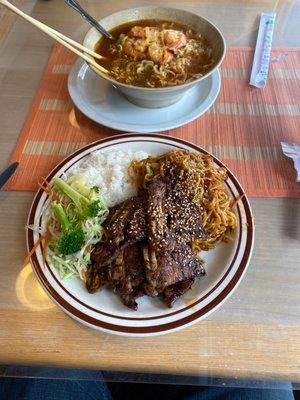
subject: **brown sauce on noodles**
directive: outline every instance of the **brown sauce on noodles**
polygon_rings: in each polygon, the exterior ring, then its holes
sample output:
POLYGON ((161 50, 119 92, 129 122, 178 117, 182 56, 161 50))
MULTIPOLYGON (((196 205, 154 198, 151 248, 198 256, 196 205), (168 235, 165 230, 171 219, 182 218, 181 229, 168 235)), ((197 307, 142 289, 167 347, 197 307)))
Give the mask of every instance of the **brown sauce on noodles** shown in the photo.
POLYGON ((106 38, 101 38, 95 47, 95 51, 105 58, 96 61, 110 72, 111 77, 119 82, 131 85, 150 88, 172 86, 178 85, 192 81, 202 76, 212 68, 215 62, 212 56, 212 50, 206 38, 191 27, 180 23, 162 20, 140 20, 121 25, 111 30, 114 40, 110 40, 106 38))

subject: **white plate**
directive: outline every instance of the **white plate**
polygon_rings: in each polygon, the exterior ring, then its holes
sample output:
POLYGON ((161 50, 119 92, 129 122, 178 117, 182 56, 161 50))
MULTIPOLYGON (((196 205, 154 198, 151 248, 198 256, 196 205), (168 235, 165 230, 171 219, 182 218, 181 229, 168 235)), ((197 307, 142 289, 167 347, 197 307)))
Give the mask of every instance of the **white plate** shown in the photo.
MULTIPOLYGON (((253 242, 253 219, 249 203, 245 195, 237 204, 236 211, 238 223, 234 239, 231 243, 218 245, 215 249, 202 254, 207 262, 205 267, 207 274, 196 282, 191 290, 175 303, 173 308, 169 309, 158 299, 145 296, 138 300, 139 309, 135 312, 126 308, 111 290, 106 289, 94 294, 88 294, 83 282, 78 279, 62 281, 53 267, 44 268, 42 258, 42 249, 40 245, 32 258, 32 266, 41 284, 50 297, 69 315, 84 324, 97 329, 121 335, 144 336, 163 334, 181 329, 204 318, 221 305, 236 287, 245 272, 251 255, 253 242)), ((203 149, 182 140, 155 134, 151 135, 128 134, 105 139, 86 146, 72 154, 64 160, 47 176, 48 181, 55 176, 59 176, 92 152, 96 150, 110 151, 130 149, 134 151, 142 149, 152 155, 156 155, 164 153, 175 148, 180 148, 207 153, 203 149)), ((43 191, 39 190, 36 195, 31 208, 28 219, 28 224, 37 224, 42 225, 40 214, 47 197, 43 191)), ((238 199, 244 192, 234 175, 227 168, 228 174, 227 187, 233 198, 238 199)), ((27 238, 27 246, 31 249, 38 238, 38 234, 28 229, 27 238)), ((224 166, 220 161, 214 158, 217 165, 224 166)))
POLYGON ((120 131, 146 133, 163 131, 181 126, 197 118, 206 112, 210 108, 217 98, 221 84, 220 74, 218 70, 189 90, 180 101, 170 106, 158 109, 150 109, 139 107, 131 103, 114 87, 91 70, 88 65, 80 60, 77 60, 70 72, 68 79, 68 89, 71 97, 75 105, 89 118, 98 123, 120 131))

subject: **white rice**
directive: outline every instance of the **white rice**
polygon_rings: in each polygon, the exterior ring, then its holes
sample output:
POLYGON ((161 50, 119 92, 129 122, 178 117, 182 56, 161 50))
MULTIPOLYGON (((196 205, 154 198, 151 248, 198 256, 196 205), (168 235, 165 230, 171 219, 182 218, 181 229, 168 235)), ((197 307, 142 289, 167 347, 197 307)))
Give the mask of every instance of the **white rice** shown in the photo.
POLYGON ((148 154, 143 151, 126 151, 104 152, 100 150, 92 153, 81 161, 78 165, 67 174, 67 177, 80 174, 85 181, 87 186, 98 186, 100 189, 103 197, 109 207, 119 203, 132 196, 136 195, 136 190, 129 177, 128 170, 131 161, 135 159, 140 160, 147 158, 148 154))

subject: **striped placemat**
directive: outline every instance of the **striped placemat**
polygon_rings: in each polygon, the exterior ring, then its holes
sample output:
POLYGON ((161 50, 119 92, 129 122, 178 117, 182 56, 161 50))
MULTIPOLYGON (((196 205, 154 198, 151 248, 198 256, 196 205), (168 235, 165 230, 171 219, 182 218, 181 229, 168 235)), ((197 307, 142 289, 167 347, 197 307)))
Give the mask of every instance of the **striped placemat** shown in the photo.
MULTIPOLYGON (((203 147, 217 156, 234 172, 250 196, 300 197, 300 185, 295 183, 295 172, 291 161, 283 156, 279 142, 300 142, 300 49, 274 49, 273 54, 286 54, 285 59, 271 65, 270 77, 266 89, 256 89, 248 85, 253 53, 250 48, 232 48, 227 51, 226 58, 221 67, 222 85, 220 94, 215 104, 206 114, 195 121, 179 128, 164 133, 188 140, 203 147)), ((67 75, 74 61, 74 56, 59 45, 55 45, 26 122, 11 158, 20 162, 19 168, 5 189, 22 190, 36 190, 38 181, 41 176, 46 176, 61 159, 85 144, 98 139, 112 135, 117 132, 92 122, 74 107, 67 91, 67 75)))

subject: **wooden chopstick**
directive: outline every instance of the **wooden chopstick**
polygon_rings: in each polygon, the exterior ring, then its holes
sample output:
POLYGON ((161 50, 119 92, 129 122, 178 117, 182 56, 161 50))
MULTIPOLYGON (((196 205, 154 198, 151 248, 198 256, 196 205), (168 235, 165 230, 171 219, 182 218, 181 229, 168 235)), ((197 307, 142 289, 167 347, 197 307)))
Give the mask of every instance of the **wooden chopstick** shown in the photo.
POLYGON ((84 46, 79 43, 55 30, 40 22, 43 26, 47 28, 53 33, 59 37, 64 40, 68 43, 87 53, 93 57, 99 59, 103 59, 103 56, 102 56, 88 48, 84 46))
POLYGON ((110 72, 97 63, 91 58, 85 54, 81 53, 77 48, 78 48, 91 55, 97 58, 102 58, 101 56, 89 49, 73 40, 58 32, 23 12, 12 4, 6 0, 0 0, 0 4, 5 6, 29 22, 60 43, 93 66, 97 69, 104 73, 108 74, 110 72), (72 46, 78 47, 76 48, 72 46))
POLYGON ((31 22, 37 26, 42 27, 47 30, 48 30, 67 42, 68 43, 89 54, 95 58, 100 59, 104 58, 90 49, 84 46, 70 38, 64 35, 50 27, 30 16, 24 13, 12 4, 5 0, 0 0, 0 4, 1 3, 9 8, 13 11, 24 17, 25 15, 27 20, 31 22))

